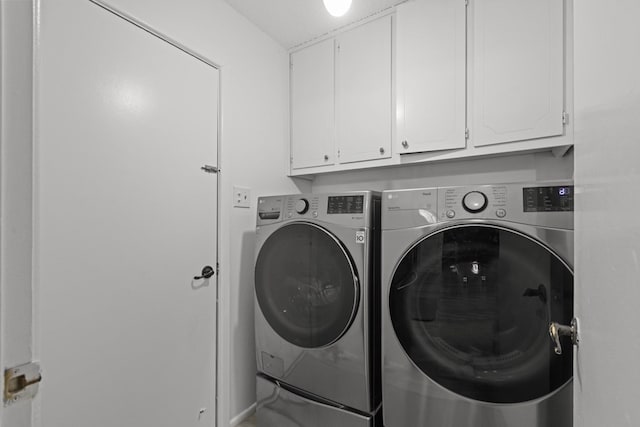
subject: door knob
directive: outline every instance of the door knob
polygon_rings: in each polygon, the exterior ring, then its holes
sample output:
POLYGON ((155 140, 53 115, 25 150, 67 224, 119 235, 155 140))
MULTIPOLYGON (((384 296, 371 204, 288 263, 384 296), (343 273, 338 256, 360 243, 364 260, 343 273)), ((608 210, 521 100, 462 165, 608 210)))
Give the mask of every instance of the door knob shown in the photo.
POLYGON ((549 327, 549 334, 551 339, 554 344, 554 350, 557 355, 562 355, 562 347, 560 341, 560 336, 569 336, 573 345, 578 345, 579 340, 578 337, 578 329, 577 320, 573 318, 570 326, 566 325, 562 325, 555 322, 550 322, 549 327))
POLYGON ((194 276, 194 280, 204 279, 208 279, 214 275, 215 273, 214 269, 210 266, 205 266, 202 270, 201 275, 199 276, 194 276))

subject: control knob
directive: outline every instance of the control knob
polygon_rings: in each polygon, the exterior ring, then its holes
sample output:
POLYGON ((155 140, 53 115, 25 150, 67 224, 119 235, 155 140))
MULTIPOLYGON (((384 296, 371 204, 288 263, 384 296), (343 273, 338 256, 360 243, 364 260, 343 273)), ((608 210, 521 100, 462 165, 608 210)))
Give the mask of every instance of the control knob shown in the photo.
POLYGON ((296 201, 295 206, 295 211, 299 214, 303 214, 307 212, 309 208, 309 203, 307 199, 301 198, 296 201))
POLYGON ((473 191, 466 194, 463 199, 462 204, 465 210, 471 213, 478 213, 482 211, 486 208, 488 201, 486 195, 481 192, 477 191, 473 191))

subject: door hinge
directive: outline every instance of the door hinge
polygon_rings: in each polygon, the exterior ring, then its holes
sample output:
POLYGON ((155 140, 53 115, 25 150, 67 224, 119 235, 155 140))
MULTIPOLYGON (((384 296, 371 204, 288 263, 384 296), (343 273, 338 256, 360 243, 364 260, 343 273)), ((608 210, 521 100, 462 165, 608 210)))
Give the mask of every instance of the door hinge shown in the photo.
POLYGON ((466 128, 465 131, 465 139, 467 139, 468 140, 470 136, 470 133, 468 128, 466 128))
POLYGON ((468 6, 469 4, 469 0, 465 0, 465 6, 468 6))
POLYGON ((205 165, 200 168, 201 169, 205 172, 208 173, 216 174, 220 172, 220 170, 218 167, 209 165, 205 165))
POLYGON ((218 262, 216 264, 216 275, 219 276, 220 272, 220 266, 218 262))
POLYGON ((562 116, 562 124, 564 125, 568 124, 569 120, 569 115, 568 113, 563 111, 562 116))
POLYGON ((6 369, 4 373, 4 403, 6 407, 17 402, 33 398, 37 393, 39 384, 42 379, 39 363, 32 362, 30 363, 6 369))
POLYGON ((293 164, 293 160, 294 160, 292 156, 290 158, 290 164, 293 164))

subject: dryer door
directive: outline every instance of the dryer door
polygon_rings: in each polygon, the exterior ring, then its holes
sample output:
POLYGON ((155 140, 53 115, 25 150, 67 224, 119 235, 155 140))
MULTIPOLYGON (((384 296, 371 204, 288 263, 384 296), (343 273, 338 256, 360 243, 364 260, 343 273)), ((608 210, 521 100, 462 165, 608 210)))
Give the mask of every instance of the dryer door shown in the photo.
POLYGON ((325 229, 310 223, 299 222, 286 225, 280 228, 268 237, 261 248, 256 262, 255 277, 256 298, 262 313, 274 331, 287 341, 300 347, 311 348, 323 347, 336 341, 347 331, 354 318, 359 302, 359 288, 356 270, 348 253, 340 241, 325 229))
POLYGON ((573 273, 568 265, 541 243, 518 232, 498 226, 474 224, 450 227, 427 236, 406 253, 394 272, 389 293, 390 315, 395 333, 406 353, 416 366, 435 382, 457 394, 481 401, 496 403, 522 402, 546 396, 563 385, 572 378, 572 346, 564 346, 565 353, 559 356, 554 353, 548 333, 549 320, 570 323, 573 310, 573 273))

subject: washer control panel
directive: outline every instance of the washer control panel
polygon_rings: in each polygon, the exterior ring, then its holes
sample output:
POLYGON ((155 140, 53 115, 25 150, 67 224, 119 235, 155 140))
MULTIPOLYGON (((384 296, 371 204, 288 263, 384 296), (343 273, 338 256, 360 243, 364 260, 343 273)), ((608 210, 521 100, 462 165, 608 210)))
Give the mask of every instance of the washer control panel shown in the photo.
POLYGON ((463 187, 456 187, 442 188, 438 189, 439 210, 438 217, 441 220, 447 220, 473 218, 504 218, 507 214, 507 205, 508 187, 505 185, 493 185, 491 186, 463 187))
POLYGON ((266 196, 258 198, 257 215, 257 226, 292 220, 312 220, 325 221, 330 223, 356 227, 368 226, 370 219, 373 200, 379 203, 380 194, 370 191, 356 191, 352 192, 323 194, 315 194, 311 193, 281 196, 266 196))
POLYGON ((574 210, 574 185, 557 185, 555 186, 545 186, 523 187, 523 212, 549 212, 570 211, 574 210))
POLYGON ((303 195, 299 196, 291 196, 286 199, 286 204, 285 209, 287 218, 291 218, 309 215, 312 217, 317 217, 320 204, 320 199, 318 196, 310 195, 303 195))
POLYGON ((434 225, 438 223, 452 223, 469 220, 500 221, 555 228, 573 229, 573 205, 574 189, 572 181, 558 181, 527 183, 512 183, 492 185, 477 185, 450 187, 392 190, 384 191, 382 195, 382 230, 408 229, 415 227, 434 225))

